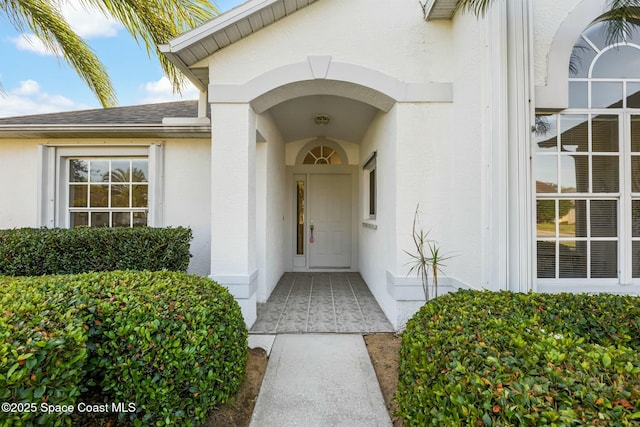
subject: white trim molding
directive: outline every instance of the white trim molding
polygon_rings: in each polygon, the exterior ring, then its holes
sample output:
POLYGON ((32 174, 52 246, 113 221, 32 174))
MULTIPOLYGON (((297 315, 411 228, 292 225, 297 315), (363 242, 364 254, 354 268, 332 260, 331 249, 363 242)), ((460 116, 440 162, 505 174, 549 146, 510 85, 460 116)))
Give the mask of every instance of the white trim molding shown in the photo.
POLYGON ((605 12, 608 0, 582 0, 562 23, 555 35, 551 44, 547 60, 547 72, 546 85, 535 87, 536 108, 549 111, 561 110, 568 107, 568 91, 569 63, 573 47, 581 34, 590 24, 605 12))
POLYGON ((453 85, 449 82, 441 83, 429 82, 425 83, 405 82, 375 70, 357 65, 335 61, 330 56, 309 56, 306 61, 287 65, 268 71, 244 84, 237 85, 223 84, 209 84, 209 103, 250 103, 255 112, 259 114, 284 101, 298 97, 325 94, 347 97, 375 107, 385 112, 389 111, 396 102, 453 102, 453 85))
POLYGON ((211 274, 209 277, 214 281, 228 289, 230 293, 238 303, 241 309, 247 328, 250 328, 255 322, 257 318, 257 299, 258 277, 258 270, 256 269, 246 274, 211 274))

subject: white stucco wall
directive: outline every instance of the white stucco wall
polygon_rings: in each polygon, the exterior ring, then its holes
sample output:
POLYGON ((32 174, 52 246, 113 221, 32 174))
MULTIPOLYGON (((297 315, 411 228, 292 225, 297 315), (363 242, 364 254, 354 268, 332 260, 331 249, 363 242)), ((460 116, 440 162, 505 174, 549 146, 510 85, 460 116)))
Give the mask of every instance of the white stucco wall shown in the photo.
POLYGON ((210 153, 211 141, 207 139, 181 139, 179 140, 167 140, 164 144, 164 226, 181 226, 190 227, 193 232, 193 239, 191 245, 192 256, 189 268, 189 272, 200 275, 210 275, 211 228, 210 223, 211 201, 211 180, 210 153))
POLYGON ((37 195, 38 167, 37 148, 41 141, 33 140, 0 140, 0 197, 0 229, 5 229, 37 226, 37 206, 38 202, 37 195))
POLYGON ((560 25, 565 21, 574 8, 583 1, 594 2, 599 0, 566 0, 561 2, 552 0, 533 0, 534 44, 534 52, 535 62, 534 66, 535 78, 535 84, 539 86, 547 85, 547 63, 549 51, 551 45, 560 25))
MULTIPOLYGON (((209 274, 210 251, 210 139, 172 139, 163 142, 164 148, 164 157, 163 208, 164 226, 181 226, 190 227, 193 232, 191 250, 192 256, 188 272, 204 275, 209 274)), ((91 146, 104 148, 135 145, 146 145, 162 141, 139 139, 95 139, 69 140, 36 139, 32 140, 0 140, 0 182, 4 183, 0 188, 0 229, 38 226, 38 146, 44 144, 56 146, 75 147, 81 148, 91 146)))
POLYGON ((257 128, 266 141, 257 143, 257 210, 258 224, 256 232, 259 239, 257 252, 259 276, 257 302, 265 302, 286 270, 288 249, 286 239, 285 221, 287 205, 286 200, 286 169, 283 161, 285 152, 285 144, 269 113, 258 115, 257 128))
POLYGON ((494 68, 486 46, 488 42, 487 21, 478 19, 471 14, 458 14, 454 21, 452 36, 456 52, 453 76, 454 86, 454 102, 451 106, 449 133, 441 136, 443 141, 450 141, 446 154, 447 174, 445 188, 450 199, 445 202, 444 209, 449 216, 441 245, 442 250, 452 256, 446 263, 445 271, 447 275, 470 287, 481 288, 484 274, 485 262, 491 262, 490 257, 482 257, 486 236, 482 225, 487 226, 485 219, 490 213, 489 206, 484 202, 491 178, 486 172, 488 168, 498 168, 502 165, 492 165, 486 155, 491 143, 487 128, 493 126, 489 115, 495 111, 487 111, 492 94, 491 79, 501 71, 494 68))
POLYGON ((360 273, 374 296, 389 319, 395 319, 397 315, 397 305, 395 299, 388 293, 386 271, 394 266, 396 258, 395 223, 396 189, 395 183, 397 111, 395 107, 388 113, 379 112, 374 119, 360 145, 360 156, 364 161, 376 150, 377 202, 375 219, 369 219, 365 212, 364 193, 368 190, 364 188, 362 168, 359 168, 360 206, 358 215, 360 266, 360 273), (370 224, 378 228, 364 227, 362 223, 370 224))
POLYGON ((395 0, 392 5, 388 0, 322 0, 296 12, 293 16, 274 23, 253 35, 219 51, 210 59, 202 61, 200 66, 210 65, 210 81, 219 84, 237 84, 244 83, 265 72, 283 65, 301 62, 311 55, 331 55, 334 61, 356 64, 378 70, 404 81, 421 82, 450 80, 451 59, 449 39, 446 35, 451 24, 447 22, 425 24, 419 3, 413 0, 395 0))

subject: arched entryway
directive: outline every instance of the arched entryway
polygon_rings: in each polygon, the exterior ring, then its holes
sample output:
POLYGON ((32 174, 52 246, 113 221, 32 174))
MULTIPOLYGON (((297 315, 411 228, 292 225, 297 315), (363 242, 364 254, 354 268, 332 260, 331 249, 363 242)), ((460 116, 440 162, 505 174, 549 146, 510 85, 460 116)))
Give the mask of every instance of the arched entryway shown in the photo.
MULTIPOLYGON (((270 70, 241 85, 209 84, 212 125, 212 242, 224 242, 224 245, 212 245, 212 277, 229 288, 241 305, 248 325, 256 319, 256 303, 267 301, 283 273, 290 271, 343 271, 358 272, 360 268, 359 240, 364 219, 371 220, 368 210, 364 212, 363 194, 372 194, 364 179, 364 162, 381 149, 392 151, 397 137, 396 114, 391 114, 397 102, 416 103, 451 100, 451 85, 436 83, 408 83, 366 67, 334 61, 330 56, 318 56, 270 70), (303 209, 298 208, 296 200, 299 188, 306 189, 303 209), (373 123, 377 123, 375 131, 370 132, 373 123)), ((390 155, 385 157, 389 177, 396 172, 390 155)))
POLYGON ((289 190, 294 193, 291 198, 294 223, 292 228, 293 238, 292 271, 317 270, 340 270, 357 271, 357 238, 358 184, 357 165, 352 164, 349 157, 339 143, 325 137, 321 137, 311 141, 300 148, 294 165, 288 167, 289 190))

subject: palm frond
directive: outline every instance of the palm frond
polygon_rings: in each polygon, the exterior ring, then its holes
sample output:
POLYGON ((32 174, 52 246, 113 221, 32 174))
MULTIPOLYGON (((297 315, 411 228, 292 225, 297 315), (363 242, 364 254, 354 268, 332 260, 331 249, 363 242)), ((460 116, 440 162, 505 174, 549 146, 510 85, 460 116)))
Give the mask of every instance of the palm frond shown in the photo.
POLYGON ((58 54, 74 68, 78 74, 82 78, 104 107, 116 105, 117 98, 106 69, 92 50, 71 28, 60 12, 51 2, 44 0, 11 0, 0 2, 0 4, 8 19, 19 31, 28 28, 38 37, 49 50, 58 54))
POLYGON ((493 2, 493 0, 457 0, 455 11, 471 12, 476 16, 481 17, 485 15, 489 7, 493 2))
POLYGON ((180 92, 183 82, 183 77, 179 70, 159 51, 158 46, 167 43, 170 39, 211 19, 219 13, 216 7, 208 0, 81 0, 86 7, 92 6, 102 11, 105 15, 110 16, 118 20, 139 44, 143 45, 149 55, 156 55, 159 59, 161 67, 171 82, 175 91, 180 92))

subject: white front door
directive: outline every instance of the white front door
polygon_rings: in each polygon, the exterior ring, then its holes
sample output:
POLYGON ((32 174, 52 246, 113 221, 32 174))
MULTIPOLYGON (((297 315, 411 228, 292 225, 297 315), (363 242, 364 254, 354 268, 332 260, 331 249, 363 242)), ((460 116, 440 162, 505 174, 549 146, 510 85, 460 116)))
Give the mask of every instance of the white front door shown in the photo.
POLYGON ((351 242, 352 238, 351 225, 351 202, 352 188, 351 175, 345 174, 309 174, 308 230, 309 268, 351 268, 351 242))

